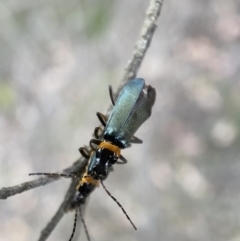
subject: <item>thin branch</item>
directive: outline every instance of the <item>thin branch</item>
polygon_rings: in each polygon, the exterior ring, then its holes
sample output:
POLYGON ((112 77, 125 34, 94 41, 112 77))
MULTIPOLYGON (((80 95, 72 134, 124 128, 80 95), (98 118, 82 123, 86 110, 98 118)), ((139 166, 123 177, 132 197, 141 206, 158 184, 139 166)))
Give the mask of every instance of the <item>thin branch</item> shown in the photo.
POLYGON ((56 181, 59 178, 49 177, 42 177, 38 179, 33 181, 25 182, 19 185, 14 186, 0 189, 0 199, 6 199, 11 196, 22 193, 22 192, 27 191, 40 186, 43 186, 52 182, 56 181))
MULTIPOLYGON (((132 57, 129 61, 127 66, 125 69, 123 77, 121 83, 123 85, 130 80, 135 78, 140 67, 146 52, 149 47, 154 34, 155 30, 157 26, 156 22, 160 14, 161 10, 164 0, 151 0, 147 11, 145 19, 143 23, 141 31, 140 36, 135 45, 132 57)), ((116 96, 121 92, 122 86, 120 86, 117 91, 116 96)))
MULTIPOLYGON (((22 183, 22 184, 10 187, 4 187, 1 189, 0 190, 0 199, 6 199, 11 196, 33 189, 37 187, 46 185, 52 182, 59 180, 59 177, 41 177, 37 179, 32 181, 22 183)), ((79 177, 81 174, 81 169, 83 173, 87 162, 86 159, 82 158, 81 158, 75 162, 72 166, 63 170, 64 173, 78 173, 79 177)))

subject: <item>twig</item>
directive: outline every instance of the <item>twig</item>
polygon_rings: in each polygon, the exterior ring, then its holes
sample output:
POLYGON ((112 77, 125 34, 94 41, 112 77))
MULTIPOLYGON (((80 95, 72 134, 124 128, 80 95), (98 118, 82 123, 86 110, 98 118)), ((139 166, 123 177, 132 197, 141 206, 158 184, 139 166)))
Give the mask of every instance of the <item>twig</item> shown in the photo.
MULTIPOLYGON (((115 95, 117 96, 125 83, 130 80, 136 77, 137 72, 142 62, 146 52, 150 45, 154 32, 156 28, 156 22, 160 14, 162 6, 164 0, 151 0, 143 25, 139 39, 136 43, 134 49, 132 58, 125 69, 124 75, 121 83, 119 88, 115 95)), ((67 210, 71 203, 75 192, 78 179, 73 179, 68 191, 67 192, 63 202, 54 216, 41 233, 39 241, 45 241, 50 235, 67 210)), ((40 186, 43 186, 59 179, 55 177, 42 177, 34 181, 26 182, 16 186, 5 188, 0 189, 0 199, 6 199, 9 197, 40 186)), ((64 170, 64 172, 69 173, 73 172, 81 175, 84 171, 87 162, 84 158, 80 158, 70 167, 64 170)))
POLYGON ((33 181, 25 182, 19 185, 14 186, 0 189, 0 199, 6 199, 11 196, 22 193, 22 192, 27 191, 40 186, 43 186, 57 180, 59 178, 51 177, 42 177, 38 179, 33 181))
MULTIPOLYGON (((11 196, 22 193, 22 192, 30 190, 40 186, 43 186, 55 181, 59 180, 59 177, 41 177, 37 179, 32 181, 22 183, 22 184, 14 186, 0 189, 0 199, 6 199, 11 196)), ((83 173, 87 162, 86 159, 82 158, 81 158, 75 162, 72 166, 63 170, 64 173, 78 173, 79 177, 81 174, 82 171, 83 173)))
MULTIPOLYGON (((161 10, 164 0, 151 0, 149 6, 148 10, 147 10, 145 19, 142 27, 140 36, 135 45, 134 48, 133 54, 131 60, 130 59, 127 66, 125 69, 123 77, 121 83, 123 85, 128 81, 135 78, 140 67, 146 52, 149 47, 154 33, 156 28, 157 28, 156 22, 160 14, 161 10)), ((117 91, 116 96, 121 92, 122 86, 120 86, 117 91)))

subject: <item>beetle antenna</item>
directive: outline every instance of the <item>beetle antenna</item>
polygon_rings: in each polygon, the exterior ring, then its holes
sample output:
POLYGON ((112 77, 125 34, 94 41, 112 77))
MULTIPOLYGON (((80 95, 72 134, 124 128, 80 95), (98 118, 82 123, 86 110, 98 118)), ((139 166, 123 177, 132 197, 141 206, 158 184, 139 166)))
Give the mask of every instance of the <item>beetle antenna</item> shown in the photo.
POLYGON ((76 227, 77 222, 78 212, 77 208, 75 208, 75 213, 74 224, 71 236, 70 237, 69 241, 71 241, 74 235, 76 227))
POLYGON ((87 227, 84 219, 82 213, 81 209, 81 205, 79 205, 79 212, 81 220, 83 224, 84 228, 87 238, 88 241, 91 241, 87 227))
MULTIPOLYGON (((84 228, 87 238, 88 241, 91 241, 88 230, 87 229, 85 221, 82 215, 81 208, 80 204, 79 206, 79 214, 84 227, 84 228)), ((75 215, 73 228, 69 241, 72 241, 73 238, 75 233, 77 222, 78 214, 78 210, 76 207, 75 210, 75 215)))
POLYGON ((125 215, 135 230, 137 230, 137 229, 133 222, 132 222, 130 218, 122 206, 117 200, 116 198, 112 196, 112 195, 107 189, 103 183, 102 179, 101 182, 101 183, 104 189, 107 193, 117 204, 122 210, 125 215))
POLYGON ((29 173, 29 176, 36 175, 43 175, 51 177, 59 177, 72 178, 76 178, 78 177, 74 174, 70 174, 58 173, 29 173))

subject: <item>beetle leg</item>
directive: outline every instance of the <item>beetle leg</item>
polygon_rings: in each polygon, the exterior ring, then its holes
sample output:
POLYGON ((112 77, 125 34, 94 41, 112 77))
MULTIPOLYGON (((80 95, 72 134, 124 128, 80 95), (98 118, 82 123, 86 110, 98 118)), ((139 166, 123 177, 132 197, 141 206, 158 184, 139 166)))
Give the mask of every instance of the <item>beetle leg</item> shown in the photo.
POLYGON ((96 114, 99 120, 104 127, 106 126, 107 118, 107 117, 99 112, 96 113, 96 114))
POLYGON ((87 159, 89 159, 90 155, 90 154, 89 150, 85 147, 81 147, 80 149, 79 147, 79 151, 82 156, 87 159))
POLYGON ((99 139, 102 134, 103 130, 102 131, 101 127, 96 127, 94 131, 94 137, 97 139, 99 139))
POLYGON ((119 160, 116 162, 116 164, 126 164, 128 162, 127 159, 121 155, 120 155, 119 160), (120 161, 119 161, 120 160, 120 161))
POLYGON ((133 136, 130 141, 132 143, 137 144, 141 144, 144 142, 142 140, 135 136, 133 136))
POLYGON ((96 148, 97 147, 93 145, 99 145, 102 141, 94 139, 91 139, 90 142, 90 146, 94 151, 96 148))
POLYGON ((112 87, 113 86, 109 85, 109 93, 111 101, 113 106, 115 106, 115 101, 113 96, 114 96, 113 92, 112 87))

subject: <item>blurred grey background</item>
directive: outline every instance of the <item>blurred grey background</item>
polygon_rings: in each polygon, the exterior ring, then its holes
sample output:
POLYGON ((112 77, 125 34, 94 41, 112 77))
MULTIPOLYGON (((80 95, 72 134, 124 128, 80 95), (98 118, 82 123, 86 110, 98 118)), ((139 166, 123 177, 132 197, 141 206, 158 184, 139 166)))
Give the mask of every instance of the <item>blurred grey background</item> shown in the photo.
MULTIPOLYGON (((152 116, 138 131, 137 136, 143 139, 144 143, 123 151, 123 155, 129 160, 127 165, 117 165, 105 183, 109 190, 121 203, 137 226, 139 231, 135 232, 120 209, 100 187, 92 194, 85 213, 85 217, 92 241, 143 241, 148 240, 181 241, 240 241, 240 139, 239 135, 240 123, 240 0, 197 0, 165 0, 154 38, 140 70, 138 76, 143 78, 157 90, 157 97, 152 116)), ((0 6, 0 187, 6 187, 35 179, 27 174, 31 172, 49 171, 59 171, 69 166, 79 157, 78 148, 89 143, 94 128, 100 124, 95 115, 97 111, 105 113, 110 103, 107 86, 111 84, 115 90, 123 75, 123 70, 130 57, 144 18, 149 1, 103 0, 95 1, 77 0, 64 1, 44 0, 40 1, 24 0, 19 1, 1 0, 0 6)), ((63 179, 52 184, 0 201, 0 241, 20 241, 37 240, 41 231, 57 210, 71 181, 63 179)), ((48 240, 68 241, 72 229, 74 213, 67 213, 48 240)), ((87 240, 82 229, 81 234, 76 240, 87 240)))

